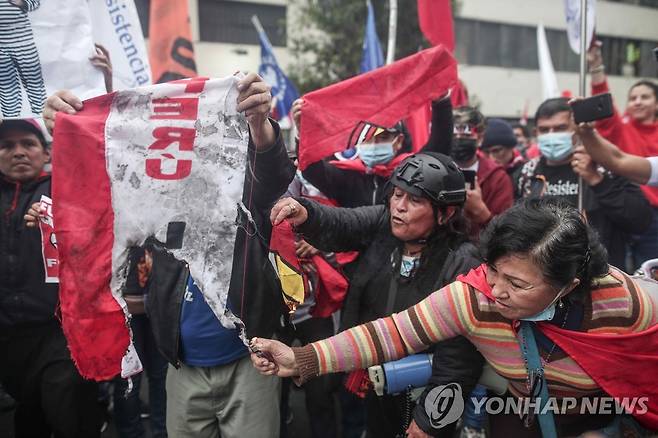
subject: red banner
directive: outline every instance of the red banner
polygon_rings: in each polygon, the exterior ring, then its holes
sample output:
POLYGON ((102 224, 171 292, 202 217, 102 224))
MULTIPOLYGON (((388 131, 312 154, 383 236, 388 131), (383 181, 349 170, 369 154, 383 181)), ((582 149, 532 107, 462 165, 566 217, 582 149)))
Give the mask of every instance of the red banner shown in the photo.
POLYGON ((196 76, 196 66, 194 58, 194 52, 192 43, 187 0, 151 0, 150 5, 149 34, 149 59, 152 71, 153 83, 161 83, 184 78, 196 76))
POLYGON ((455 45, 454 41, 453 22, 450 0, 418 0, 417 6, 418 10, 419 25, 422 32, 426 39, 430 41, 434 46, 442 44, 452 53, 455 45))
POLYGON ((457 64, 451 54, 441 45, 420 52, 389 65, 310 93, 304 96, 299 151, 299 165, 302 170, 310 164, 346 148, 350 135, 359 122, 368 122, 382 126, 392 126, 400 120, 405 119, 418 108, 447 93, 448 89, 457 84, 457 64))

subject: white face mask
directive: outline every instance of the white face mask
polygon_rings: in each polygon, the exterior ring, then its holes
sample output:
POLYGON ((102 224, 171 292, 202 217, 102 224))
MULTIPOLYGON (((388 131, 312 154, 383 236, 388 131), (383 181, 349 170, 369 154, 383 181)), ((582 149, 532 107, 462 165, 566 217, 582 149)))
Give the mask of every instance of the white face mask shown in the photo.
POLYGON ((372 168, 377 165, 381 164, 385 164, 391 161, 395 155, 393 144, 393 142, 381 142, 383 143, 365 144, 360 144, 355 147, 359 153, 359 157, 368 168, 372 168))

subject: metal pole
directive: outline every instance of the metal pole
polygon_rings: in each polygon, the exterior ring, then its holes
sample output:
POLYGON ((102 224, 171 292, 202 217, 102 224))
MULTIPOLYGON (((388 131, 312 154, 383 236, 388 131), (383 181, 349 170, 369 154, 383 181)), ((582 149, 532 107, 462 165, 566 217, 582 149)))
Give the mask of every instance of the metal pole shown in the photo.
POLYGON ((587 6, 588 0, 581 0, 580 11, 581 11, 580 34, 581 38, 580 43, 580 72, 579 95, 585 98, 586 94, 587 60, 586 59, 587 52, 587 6))
POLYGON ((390 0, 389 28, 388 42, 386 62, 387 65, 393 63, 395 59, 396 33, 397 29, 397 18, 398 4, 397 0, 390 0))
MULTIPOLYGON (((588 0, 581 0, 580 3, 580 68, 579 87, 579 96, 585 97, 587 93, 586 87, 587 71, 587 61, 586 57, 587 53, 587 4, 588 0)), ((578 177, 578 208, 581 213, 584 211, 583 206, 583 184, 582 177, 578 177)))

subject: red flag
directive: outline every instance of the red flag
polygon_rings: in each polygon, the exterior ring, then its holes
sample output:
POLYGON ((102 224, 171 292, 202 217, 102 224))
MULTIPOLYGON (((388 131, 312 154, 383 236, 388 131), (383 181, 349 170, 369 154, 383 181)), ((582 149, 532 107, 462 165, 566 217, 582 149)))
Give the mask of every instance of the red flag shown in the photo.
POLYGON ((113 228, 114 216, 110 192, 110 181, 106 167, 105 150, 105 125, 114 93, 85 102, 85 110, 74 117, 58 115, 54 141, 59 152, 53 155, 53 205, 60 260, 60 302, 63 328, 73 358, 82 376, 99 380, 111 379, 121 372, 121 361, 129 345, 129 334, 124 313, 110 291, 110 281, 112 268, 113 228), (75 197, 68 197, 63 193, 75 193, 75 197), (77 159, 70 159, 70 154, 75 154, 77 159))
MULTIPOLYGON (((453 23, 450 0, 418 0, 417 4, 419 24, 422 32, 426 39, 434 46, 443 45, 450 53, 454 52, 454 42, 453 23)), ((407 127, 411 135, 413 143, 412 148, 415 153, 426 144, 429 138, 431 118, 431 107, 427 105, 416 110, 406 121, 407 127)), ((454 107, 468 104, 468 97, 460 81, 452 91, 451 100, 454 107)))
POLYGON ((196 76, 196 67, 190 29, 187 0, 151 0, 150 6, 149 29, 149 60, 152 71, 153 83, 161 83, 184 78, 196 76))
POLYGON ((431 105, 427 104, 422 106, 411 114, 409 118, 405 121, 407 129, 411 136, 412 142, 412 151, 415 152, 419 151, 427 142, 429 138, 431 119, 431 105))
POLYGON ((178 260, 185 260, 191 275, 217 319, 224 327, 231 328, 243 323, 226 307, 231 276, 231 263, 236 232, 236 204, 240 227, 250 227, 253 221, 250 211, 241 203, 247 159, 248 134, 236 121, 237 77, 222 79, 197 78, 144 87, 138 94, 133 90, 113 93, 85 101, 83 110, 74 115, 58 113, 53 143, 57 153, 53 155, 52 198, 60 261, 60 298, 63 329, 73 358, 81 374, 86 378, 105 380, 120 374, 125 377, 138 372, 141 365, 129 338, 123 293, 131 248, 140 245, 152 236, 166 240, 168 252, 178 260), (227 145, 231 160, 216 154, 217 144, 227 145), (202 135, 197 129, 210 129, 213 135, 202 135), (228 119, 216 117, 218 113, 226 115, 228 119), (212 204, 209 210, 200 206, 212 204))
POLYGON ((420 29, 427 40, 429 40, 434 46, 442 44, 452 53, 454 50, 454 44, 453 21, 450 0, 418 0, 417 6, 420 29))
POLYGON ((457 85, 453 89, 451 95, 451 101, 453 108, 457 108, 461 106, 469 106, 469 100, 468 91, 463 82, 459 80, 457 85))
POLYGON ((400 120, 405 119, 418 108, 445 94, 457 81, 456 61, 442 45, 420 52, 389 65, 305 95, 302 111, 304 121, 301 125, 299 153, 299 166, 303 171, 308 165, 343 149, 347 146, 350 135, 359 122, 369 122, 382 126, 392 126, 400 120))

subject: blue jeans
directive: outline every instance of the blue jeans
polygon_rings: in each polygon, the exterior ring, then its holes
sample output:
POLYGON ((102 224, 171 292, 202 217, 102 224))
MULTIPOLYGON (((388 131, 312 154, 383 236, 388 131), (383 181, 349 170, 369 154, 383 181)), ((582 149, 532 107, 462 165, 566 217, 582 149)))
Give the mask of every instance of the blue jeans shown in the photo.
POLYGON ((483 408, 479 413, 475 413, 475 406, 472 400, 473 399, 481 400, 486 397, 487 391, 485 387, 478 384, 473 390, 467 398, 463 417, 464 419, 464 426, 474 429, 484 429, 486 421, 487 415, 483 408))
MULTIPOLYGON (((131 326, 133 333, 133 341, 137 352, 148 376, 151 434, 153 438, 167 438, 166 423, 166 391, 165 387, 167 368, 167 362, 157 349, 148 317, 144 315, 136 315, 131 318, 131 326)), ((114 411, 117 430, 120 438, 141 438, 145 436, 144 429, 140 418, 141 406, 139 396, 141 381, 143 373, 132 377, 134 388, 126 397, 125 393, 128 386, 128 381, 119 377, 115 379, 114 400, 114 411)))
POLYGON ((630 245, 632 253, 633 265, 633 269, 637 269, 645 261, 651 259, 658 258, 658 207, 652 208, 653 214, 653 219, 648 229, 643 233, 630 235, 630 245))

